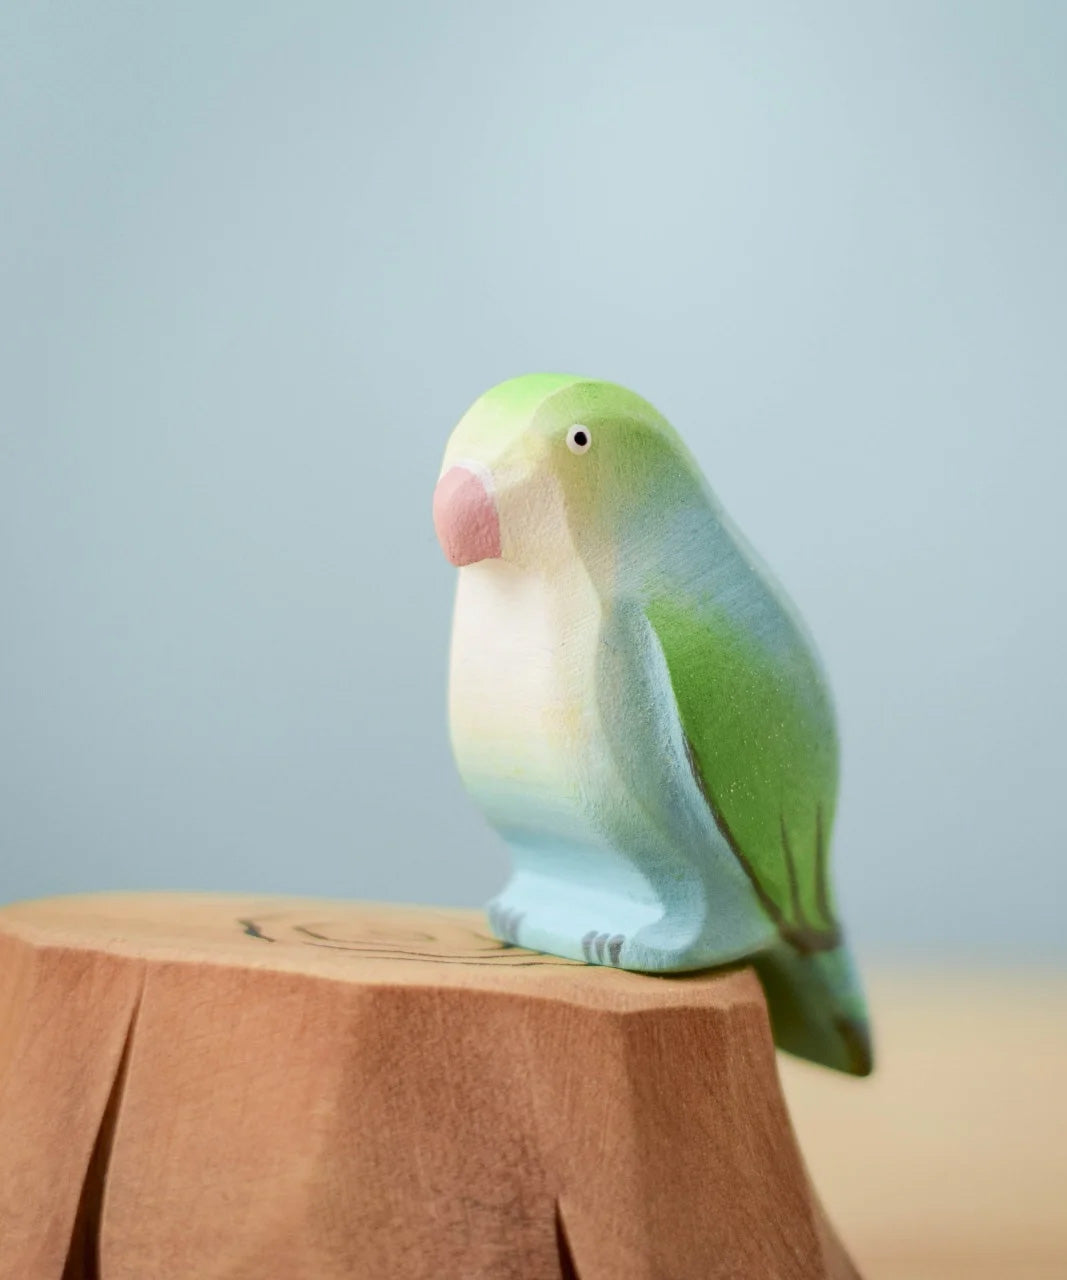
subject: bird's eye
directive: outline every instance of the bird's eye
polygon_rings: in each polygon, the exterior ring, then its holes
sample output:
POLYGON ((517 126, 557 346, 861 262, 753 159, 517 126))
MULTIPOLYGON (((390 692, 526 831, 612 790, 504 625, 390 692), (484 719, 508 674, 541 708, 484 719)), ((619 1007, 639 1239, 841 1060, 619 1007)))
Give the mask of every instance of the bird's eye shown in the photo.
POLYGON ((575 454, 581 454, 587 452, 592 442, 591 433, 585 425, 575 424, 569 430, 566 439, 568 448, 575 454))

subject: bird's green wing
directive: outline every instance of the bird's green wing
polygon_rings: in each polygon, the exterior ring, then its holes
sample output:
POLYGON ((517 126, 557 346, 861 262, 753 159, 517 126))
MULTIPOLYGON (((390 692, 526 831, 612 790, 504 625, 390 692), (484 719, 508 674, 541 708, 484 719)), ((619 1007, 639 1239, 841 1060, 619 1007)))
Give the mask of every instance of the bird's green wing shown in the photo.
POLYGON ((831 949, 840 941, 828 875, 827 856, 836 795, 837 749, 833 712, 828 693, 810 647, 783 611, 775 627, 762 629, 742 624, 724 608, 661 597, 645 607, 664 653, 694 774, 719 828, 753 884, 756 895, 786 940, 804 955, 831 949))

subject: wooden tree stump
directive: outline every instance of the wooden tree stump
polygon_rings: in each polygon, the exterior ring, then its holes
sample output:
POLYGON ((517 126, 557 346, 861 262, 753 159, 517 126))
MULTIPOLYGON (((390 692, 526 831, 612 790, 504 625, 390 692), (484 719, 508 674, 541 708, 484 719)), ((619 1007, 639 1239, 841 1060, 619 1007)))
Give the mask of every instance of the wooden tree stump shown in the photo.
POLYGON ((799 1155, 781 1093, 762 992, 750 969, 658 979, 502 947, 473 912, 329 902, 186 895, 102 895, 14 905, 0 911, 0 1277, 4 1280, 705 1280, 843 1280, 856 1274, 822 1216, 799 1155))

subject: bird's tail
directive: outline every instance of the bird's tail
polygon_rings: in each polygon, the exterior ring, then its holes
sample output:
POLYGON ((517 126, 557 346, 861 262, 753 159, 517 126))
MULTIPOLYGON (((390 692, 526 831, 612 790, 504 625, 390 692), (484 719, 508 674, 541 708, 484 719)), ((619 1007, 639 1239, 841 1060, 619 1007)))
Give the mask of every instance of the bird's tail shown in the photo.
POLYGON ((798 1056, 850 1074, 866 1077, 873 1069, 873 1055, 865 998, 849 950, 843 942, 832 949, 803 954, 782 939, 771 950, 753 958, 766 994, 774 1039, 780 1048, 798 1056))

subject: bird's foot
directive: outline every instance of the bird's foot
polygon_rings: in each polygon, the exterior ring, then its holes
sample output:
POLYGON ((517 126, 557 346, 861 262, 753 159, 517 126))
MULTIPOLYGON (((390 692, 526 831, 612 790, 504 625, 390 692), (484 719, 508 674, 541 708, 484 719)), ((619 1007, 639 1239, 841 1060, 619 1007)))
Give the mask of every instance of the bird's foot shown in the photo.
POLYGON ((622 949, 626 941, 625 935, 619 933, 613 934, 591 930, 582 937, 581 945, 584 957, 588 963, 618 966, 622 949))
POLYGON ((487 914, 491 930, 496 937, 507 945, 512 946, 521 946, 518 935, 525 913, 517 909, 507 907, 493 900, 487 907, 487 914))

